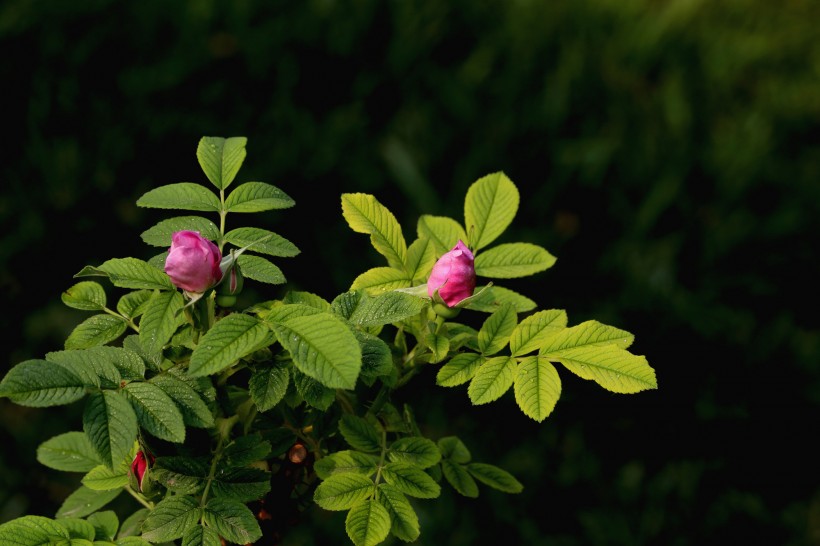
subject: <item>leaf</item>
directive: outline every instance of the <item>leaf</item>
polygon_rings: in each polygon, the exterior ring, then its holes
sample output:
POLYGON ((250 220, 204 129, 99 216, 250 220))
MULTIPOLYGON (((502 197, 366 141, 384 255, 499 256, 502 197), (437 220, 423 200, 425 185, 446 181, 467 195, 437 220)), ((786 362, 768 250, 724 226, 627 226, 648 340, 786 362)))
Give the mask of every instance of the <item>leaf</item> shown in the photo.
POLYGON ((184 305, 183 296, 177 291, 160 291, 149 300, 139 324, 140 329, 139 334, 142 346, 150 352, 159 351, 168 343, 176 329, 185 322, 185 318, 181 311, 184 305))
POLYGON ((219 320, 202 338, 192 354, 188 371, 189 375, 196 377, 209 375, 217 373, 230 366, 241 358, 251 353, 270 341, 269 331, 265 324, 253 316, 240 313, 232 313, 219 320))
POLYGON ((475 260, 475 272, 477 276, 483 277, 508 279, 528 276, 545 270, 553 266, 557 259, 545 249, 534 244, 518 242, 498 245, 476 255, 475 260))
POLYGON ((142 527, 142 538, 151 542, 164 542, 181 538, 187 529, 196 524, 201 515, 201 509, 198 501, 191 496, 181 495, 174 495, 161 500, 147 516, 142 527))
POLYGON ((237 262, 244 277, 260 282, 271 284, 284 284, 286 279, 280 268, 275 265, 268 260, 259 256, 243 254, 237 258, 237 262))
POLYGON ((360 372, 360 377, 364 380, 368 380, 375 381, 377 377, 388 375, 392 372, 394 368, 391 350, 387 343, 376 336, 360 330, 355 330, 354 333, 359 343, 362 354, 362 364, 360 372))
POLYGON ((196 155, 200 165, 209 180, 220 190, 226 189, 234 179, 244 160, 247 153, 245 148, 247 143, 247 137, 233 137, 227 138, 206 136, 201 138, 198 144, 196 155))
POLYGON ((114 468, 128 456, 138 432, 137 417, 126 398, 115 391, 105 391, 91 394, 86 404, 83 416, 83 428, 91 443, 104 464, 110 468, 114 468))
POLYGON ((386 483, 380 483, 378 486, 379 495, 378 500, 387 510, 389 514, 391 522, 391 532, 399 539, 406 542, 413 542, 420 536, 420 528, 418 518, 411 504, 404 494, 396 488, 386 483))
POLYGON ((490 358, 479 367, 468 388, 468 396, 474 405, 486 404, 500 398, 513 384, 516 365, 515 359, 505 356, 490 358))
POLYGON ((392 462, 385 465, 382 469, 382 474, 386 482, 395 487, 401 492, 412 497, 428 499, 435 498, 440 495, 440 486, 422 469, 412 464, 403 462, 392 462))
POLYGON ((399 439, 393 442, 389 447, 388 456, 392 461, 399 461, 409 463, 424 469, 434 465, 439 462, 441 458, 441 454, 435 442, 426 438, 412 436, 399 439))
POLYGON ((139 198, 136 203, 138 207, 165 209, 175 209, 212 212, 218 212, 221 207, 219 199, 211 190, 199 184, 187 182, 181 182, 162 186, 149 191, 139 198))
POLYGON ((339 473, 330 476, 318 485, 314 493, 314 501, 324 509, 334 511, 347 510, 369 498, 374 490, 374 483, 370 478, 364 475, 355 473, 339 473))
MULTIPOLYGON (((115 546, 151 546, 151 544, 140 537, 130 536, 126 537, 117 539, 115 546)), ((97 546, 96 544, 93 546, 97 546)))
POLYGON ((497 172, 485 176, 476 181, 468 189, 464 206, 465 223, 470 239, 469 247, 475 252, 486 246, 496 239, 511 223, 517 211, 519 203, 519 194, 517 188, 503 172, 497 172))
POLYGON ((442 470, 445 478, 456 491, 465 497, 474 498, 478 497, 479 493, 478 487, 474 479, 462 464, 456 463, 449 459, 442 460, 442 470))
POLYGON ((467 235, 461 225, 452 218, 440 216, 434 216, 425 214, 420 216, 417 223, 417 234, 420 239, 429 239, 435 246, 437 257, 452 249, 456 245, 459 240, 467 241, 467 235))
POLYGON ((96 347, 83 350, 69 350, 46 353, 46 359, 63 367, 81 379, 86 385, 91 386, 109 388, 115 388, 119 386, 121 379, 120 371, 112 362, 110 358, 106 358, 106 354, 97 350, 96 347))
POLYGON ((377 295, 387 291, 399 288, 403 288, 411 286, 411 280, 406 272, 392 267, 376 267, 368 270, 356 277, 351 285, 350 290, 364 290, 371 295, 377 295))
POLYGON ((131 382, 122 389, 122 393, 129 399, 136 414, 139 425, 151 434, 157 438, 176 443, 182 443, 185 439, 186 430, 182 415, 173 400, 160 388, 153 383, 145 382, 131 382))
POLYGON ((87 543, 90 545, 95 536, 95 530, 93 525, 84 519, 72 517, 70 518, 61 518, 55 522, 67 530, 71 539, 71 545, 87 543))
POLYGON ((267 440, 263 439, 259 433, 253 433, 238 437, 224 448, 221 463, 228 467, 234 467, 245 466, 249 464, 266 458, 271 452, 272 448, 271 443, 267 440))
POLYGON ((283 305, 274 309, 268 316, 266 320, 282 345, 288 350, 296 367, 302 372, 330 388, 353 389, 361 367, 361 350, 357 340, 347 324, 337 317, 329 313, 316 313, 309 315, 293 314, 294 308, 299 305, 283 305))
POLYGON ((185 425, 198 428, 208 428, 214 426, 214 418, 212 413, 205 402, 196 390, 178 377, 168 374, 160 374, 153 377, 149 382, 163 391, 175 404, 180 411, 185 425))
POLYGON ((493 465, 482 463, 471 463, 466 466, 467 471, 474 477, 483 483, 500 491, 513 494, 523 492, 523 485, 511 474, 507 471, 493 465))
POLYGON ((210 460, 203 457, 197 458, 178 456, 166 456, 157 458, 151 470, 151 478, 177 494, 197 494, 204 486, 210 467, 210 460))
POLYGON ((381 435, 377 429, 365 418, 350 414, 343 414, 339 421, 339 431, 347 443, 355 449, 367 452, 374 452, 381 450, 381 435))
POLYGON ((408 248, 405 269, 407 272, 407 277, 412 281, 425 282, 429 275, 437 259, 440 254, 435 243, 430 238, 417 238, 408 248))
POLYGON ((476 297, 470 301, 466 308, 477 311, 492 313, 505 304, 511 304, 517 313, 522 313, 530 311, 536 308, 536 303, 530 299, 509 289, 494 285, 484 290, 483 286, 476 287, 475 291, 476 297))
MULTIPOLYGON (((143 365, 154 371, 158 371, 163 361, 163 356, 161 352, 157 351, 148 352, 141 344, 138 335, 127 335, 122 341, 122 348, 137 356, 142 361, 143 365)), ((112 349, 108 347, 100 347, 93 350, 112 349)), ((142 379, 142 376, 137 377, 142 379)))
POLYGON ((73 373, 58 364, 44 360, 31 359, 21 362, 12 368, 6 375, 0 383, 0 397, 7 397, 16 404, 29 407, 45 407, 69 404, 85 396, 85 382, 73 373))
POLYGON ((443 457, 457 463, 468 463, 471 459, 471 455, 468 449, 459 438, 452 436, 440 438, 437 443, 443 457))
POLYGON ((61 294, 61 299, 63 303, 69 307, 81 310, 96 311, 104 309, 106 305, 106 293, 101 285, 92 281, 80 281, 61 294))
POLYGON ((128 466, 123 463, 117 469, 113 470, 104 465, 97 466, 86 474, 82 480, 82 484, 86 487, 95 491, 107 491, 124 487, 129 483, 128 466))
POLYGON ((427 347, 430 351, 430 363, 439 363, 447 357, 450 349, 450 339, 445 335, 433 333, 428 333, 423 338, 423 345, 427 347))
POLYGON ((397 269, 404 269, 406 260, 407 248, 405 240, 395 216, 372 195, 361 193, 343 193, 341 197, 343 216, 353 231, 359 233, 369 234, 373 246, 381 254, 386 257, 389 265, 397 269))
POLYGON ((346 530, 349 537, 355 546, 374 546, 382 542, 389 534, 391 525, 390 516, 386 508, 374 499, 368 499, 363 502, 352 507, 346 518, 346 530))
POLYGON ((511 304, 503 304, 485 320, 478 334, 478 342, 479 350, 486 356, 495 354, 506 346, 512 333, 516 326, 518 321, 514 308, 511 304))
POLYGON ((546 355, 560 355, 566 349, 591 345, 615 345, 626 350, 632 343, 635 338, 631 333, 593 320, 589 320, 572 327, 559 330, 546 338, 541 344, 539 354, 546 355))
POLYGON ((212 484, 212 490, 214 497, 226 498, 241 502, 248 502, 260 499, 266 495, 271 489, 271 474, 258 468, 230 468, 220 470, 212 484))
POLYGON ((37 460, 46 467, 67 472, 87 472, 101 463, 100 459, 84 432, 72 431, 55 436, 41 444, 37 449, 37 460))
POLYGON ((95 268, 85 268, 74 277, 94 275, 108 276, 114 286, 135 289, 145 289, 176 290, 168 275, 142 260, 135 258, 112 258, 95 268))
POLYGON ((512 356, 520 356, 538 349, 545 340, 558 331, 566 327, 567 317, 565 310, 551 309, 537 312, 525 318, 513 331, 510 338, 510 351, 512 356))
POLYGON ((251 213, 277 209, 291 208, 295 203, 293 199, 280 189, 272 185, 261 182, 247 182, 235 188, 228 196, 225 203, 228 212, 241 213, 251 213))
POLYGON ((57 543, 60 539, 69 540, 69 532, 57 522, 49 518, 36 515, 28 515, 5 522, 0 526, 0 544, 7 546, 46 546, 57 543))
MULTIPOLYGON (((128 380, 139 379, 143 378, 145 371, 145 364, 141 357, 133 351, 122 347, 104 346, 98 346, 81 351, 91 362, 91 366, 98 370, 97 373, 100 377, 106 377, 110 380, 114 381, 118 384, 123 379, 128 380), (102 371, 113 365, 119 374, 114 374, 109 371, 102 371)), ((51 358, 53 353, 49 353, 46 358, 51 358)))
POLYGON ((140 530, 145 519, 149 513, 149 510, 145 508, 140 508, 134 512, 124 520, 120 526, 120 527, 117 539, 121 539, 139 534, 140 530))
POLYGON ((486 360, 482 355, 475 353, 467 352, 469 353, 461 353, 455 356, 443 366, 439 370, 436 377, 436 381, 437 385, 445 387, 452 387, 460 385, 472 379, 478 369, 486 360))
POLYGON ((591 379, 607 390, 612 392, 629 394, 657 388, 657 382, 654 370, 649 365, 645 357, 633 354, 615 345, 586 346, 564 349, 557 353, 551 352, 544 357, 558 360, 569 370, 583 379, 591 379))
POLYGON ((249 391, 250 395, 260 412, 264 412, 273 408, 283 399, 290 381, 290 375, 286 366, 279 364, 273 364, 273 365, 260 367, 253 371, 249 381, 249 391))
POLYGON ((299 304, 314 308, 318 311, 325 312, 330 312, 330 303, 320 296, 310 292, 294 290, 290 290, 286 294, 281 303, 290 304, 299 304))
POLYGON ((314 469, 318 477, 325 480, 332 475, 346 473, 355 473, 370 477, 377 470, 377 460, 375 456, 352 450, 342 450, 323 457, 317 460, 314 465, 314 469))
POLYGON ((127 326, 123 319, 118 317, 106 314, 99 314, 90 317, 78 325, 70 334, 66 340, 64 345, 66 349, 83 349, 106 344, 119 338, 126 330, 127 326))
POLYGON ((153 290, 142 289, 128 293, 121 297, 117 304, 117 311, 127 319, 133 319, 141 316, 145 309, 145 305, 154 293, 153 290))
POLYGON ((56 518, 62 518, 73 517, 80 518, 85 517, 97 511, 115 499, 122 491, 122 489, 116 489, 108 491, 96 491, 84 486, 80 486, 65 499, 56 513, 56 518))
POLYGON ((196 525, 188 528, 183 535, 182 540, 182 546, 221 546, 220 538, 217 532, 212 529, 200 525, 196 525))
POLYGON ((518 405, 525 414, 536 421, 541 422, 552 412, 561 394, 561 383, 559 375, 547 358, 532 356, 521 359, 515 375, 514 386, 515 399, 518 405))
POLYGON ((149 245, 159 247, 171 247, 173 233, 180 231, 194 231, 199 232, 201 236, 211 241, 218 241, 220 237, 220 232, 218 227, 210 220, 206 218, 198 216, 181 216, 164 220, 145 231, 141 235, 142 240, 149 245))
POLYGON ((395 323, 418 314, 429 302, 428 300, 399 292, 387 292, 375 297, 366 297, 361 299, 349 318, 350 322, 363 326, 375 326, 395 323))
POLYGON ((318 381, 303 373, 298 368, 294 367, 290 369, 293 383, 298 393, 305 401, 310 406, 325 412, 335 400, 335 389, 328 388, 318 381))
POLYGON ((114 540, 119 526, 119 519, 115 512, 111 510, 101 512, 97 512, 87 517, 88 522, 92 524, 95 530, 95 540, 114 540))
POLYGON ((270 231, 258 228, 250 227, 241 227, 232 230, 225 234, 225 241, 235 245, 240 248, 247 247, 249 251, 279 257, 294 257, 300 253, 299 249, 291 242, 283 237, 270 231))

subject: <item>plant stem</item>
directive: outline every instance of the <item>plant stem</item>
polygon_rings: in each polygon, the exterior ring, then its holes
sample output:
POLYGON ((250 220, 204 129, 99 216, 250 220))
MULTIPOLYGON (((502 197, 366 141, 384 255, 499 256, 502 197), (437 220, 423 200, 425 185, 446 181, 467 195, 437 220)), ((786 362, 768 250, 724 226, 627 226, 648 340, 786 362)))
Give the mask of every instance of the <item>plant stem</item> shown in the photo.
POLYGON ((125 489, 128 493, 147 509, 153 510, 154 505, 145 499, 139 494, 133 490, 130 486, 126 486, 125 489))

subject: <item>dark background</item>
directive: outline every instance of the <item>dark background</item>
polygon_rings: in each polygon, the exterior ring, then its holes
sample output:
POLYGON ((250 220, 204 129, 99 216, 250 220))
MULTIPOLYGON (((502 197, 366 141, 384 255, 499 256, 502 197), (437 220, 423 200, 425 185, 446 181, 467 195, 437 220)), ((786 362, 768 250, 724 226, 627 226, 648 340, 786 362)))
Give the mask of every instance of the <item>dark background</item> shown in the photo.
MULTIPOLYGON (((820 327, 817 316, 818 238, 820 199, 820 4, 807 0, 633 1, 280 1, 78 2, 6 0, 0 7, 0 71, 4 140, 0 165, 0 286, 5 354, 3 368, 60 348, 71 329, 88 315, 61 305, 60 296, 83 266, 126 255, 147 259, 157 252, 140 241, 139 233, 170 214, 135 207, 136 198, 156 186, 183 181, 207 183, 195 159, 200 136, 248 136, 248 156, 237 180, 271 182, 297 200, 293 209, 246 217, 250 224, 280 232, 303 251, 298 257, 280 261, 288 286, 248 286, 247 298, 275 299, 292 287, 331 298, 348 288, 357 274, 384 261, 341 217, 341 192, 370 192, 395 213, 411 241, 419 213, 462 217, 465 189, 484 174, 502 170, 519 186, 522 198, 516 221, 498 242, 527 241, 544 246, 559 258, 555 267, 534 277, 502 283, 534 299, 541 308, 565 308, 572 324, 593 318, 637 334, 631 352, 645 355, 658 374, 659 390, 618 396, 563 372, 563 394, 553 414, 539 425, 518 411, 511 394, 488 406, 471 407, 464 388, 436 389, 432 370, 402 392, 432 436, 458 434, 478 460, 504 466, 525 483, 524 493, 509 496, 483 487, 479 499, 462 499, 447 488, 439 500, 416 502, 422 526, 420 545, 820 545, 820 327)), ((0 523, 27 513, 52 515, 80 477, 49 471, 33 459, 38 444, 58 433, 79 429, 81 406, 29 410, 2 400, 0 404, 0 523)), ((315 511, 289 538, 290 544, 327 544, 344 542, 343 514, 315 511)), ((125 513, 137 505, 122 497, 114 504, 125 513)))

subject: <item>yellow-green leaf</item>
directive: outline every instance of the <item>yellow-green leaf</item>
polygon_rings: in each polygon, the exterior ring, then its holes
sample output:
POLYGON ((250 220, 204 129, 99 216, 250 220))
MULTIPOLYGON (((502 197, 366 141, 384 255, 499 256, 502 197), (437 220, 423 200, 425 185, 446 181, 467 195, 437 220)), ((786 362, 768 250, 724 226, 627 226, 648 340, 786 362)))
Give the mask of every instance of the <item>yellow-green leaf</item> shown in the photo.
POLYGON ((497 238, 511 223, 517 212, 519 201, 519 193, 516 187, 508 177, 502 172, 497 172, 485 176, 473 183, 468 190, 465 200, 465 226, 470 240, 468 246, 475 252, 485 247, 497 238))
POLYGON ((394 268, 401 269, 405 268, 407 248, 406 243, 399 224, 394 215, 371 195, 362 193, 345 193, 341 196, 343 216, 353 231, 370 235, 373 246, 381 254, 386 257, 389 265, 394 268))

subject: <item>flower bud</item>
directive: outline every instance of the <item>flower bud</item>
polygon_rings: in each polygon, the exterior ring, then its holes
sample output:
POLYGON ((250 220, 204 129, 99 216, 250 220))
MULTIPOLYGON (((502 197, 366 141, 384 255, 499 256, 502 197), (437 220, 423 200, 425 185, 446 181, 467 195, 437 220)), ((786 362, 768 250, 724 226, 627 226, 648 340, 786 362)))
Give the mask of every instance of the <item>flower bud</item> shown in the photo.
POLYGON ((427 292, 430 297, 436 300, 436 292, 438 295, 438 299, 448 307, 453 307, 466 298, 472 296, 476 283, 476 278, 474 264, 474 256, 460 239, 457 244, 451 250, 440 257, 433 267, 427 283, 427 292))
POLYGON ((244 282, 244 278, 238 264, 234 263, 229 270, 227 276, 218 286, 216 290, 216 303, 222 307, 232 307, 236 302, 236 296, 241 292, 244 282))
POLYGON ((130 466, 132 476, 136 479, 136 484, 139 490, 142 491, 143 481, 144 476, 149 464, 148 458, 151 464, 153 464, 155 457, 149 454, 147 459, 145 454, 141 449, 136 455, 130 466))
POLYGON ((202 293, 220 281, 222 277, 222 272, 220 268, 221 252, 215 244, 194 231, 179 231, 172 234, 172 243, 165 264, 165 270, 174 285, 186 291, 196 293, 202 293))

